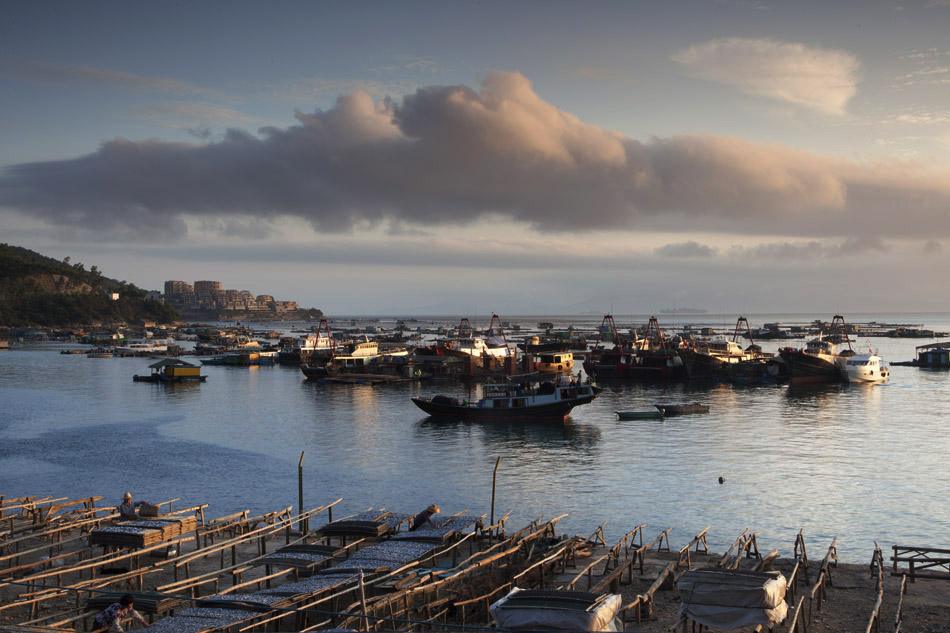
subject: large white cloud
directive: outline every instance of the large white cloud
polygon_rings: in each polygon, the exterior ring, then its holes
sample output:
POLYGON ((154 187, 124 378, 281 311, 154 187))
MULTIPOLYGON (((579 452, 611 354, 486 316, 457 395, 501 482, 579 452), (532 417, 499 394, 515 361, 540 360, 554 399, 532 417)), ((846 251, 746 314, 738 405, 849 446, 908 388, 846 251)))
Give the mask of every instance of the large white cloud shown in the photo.
POLYGON ((399 101, 376 101, 361 91, 340 98, 332 109, 297 116, 299 124, 286 128, 264 128, 256 135, 232 129, 221 142, 198 144, 113 139, 91 154, 73 159, 11 166, 0 178, 0 204, 52 223, 102 230, 123 230, 144 236, 183 234, 186 218, 299 216, 324 230, 347 230, 356 225, 386 222, 411 225, 464 223, 496 214, 549 231, 640 227, 676 232, 707 230, 784 235, 846 236, 857 233, 938 237, 950 234, 950 177, 909 164, 869 165, 825 157, 784 147, 715 136, 680 136, 638 141, 585 122, 543 100, 521 74, 501 73, 489 76, 479 91, 462 86, 425 87, 399 101))
POLYGON ((735 87, 748 94, 765 97, 832 114, 842 114, 857 90, 859 62, 855 56, 845 51, 812 47, 802 44, 766 39, 722 38, 691 46, 674 55, 673 59, 701 78, 735 87))

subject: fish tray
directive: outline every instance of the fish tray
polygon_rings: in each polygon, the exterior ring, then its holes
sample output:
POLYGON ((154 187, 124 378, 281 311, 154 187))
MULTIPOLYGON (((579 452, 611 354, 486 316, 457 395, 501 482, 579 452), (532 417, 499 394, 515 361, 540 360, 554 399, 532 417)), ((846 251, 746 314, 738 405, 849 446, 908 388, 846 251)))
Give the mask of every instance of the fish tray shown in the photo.
POLYGON ((399 515, 383 510, 371 510, 343 518, 323 526, 318 531, 327 536, 358 536, 381 537, 395 531, 399 523, 405 519, 406 515, 399 515))
POLYGON ((303 580, 283 584, 277 587, 257 592, 261 595, 272 595, 285 597, 310 596, 333 590, 339 587, 355 582, 359 576, 351 573, 331 573, 331 569, 303 580))
POLYGON ((448 518, 442 521, 430 522, 417 530, 402 532, 394 536, 393 540, 402 541, 425 541, 439 543, 448 541, 459 535, 474 531, 480 524, 482 517, 478 516, 459 516, 448 518))
POLYGON ((160 530, 125 526, 109 526, 93 530, 90 534, 90 546, 104 546, 142 548, 162 543, 164 539, 160 530))
POLYGON ((276 551, 257 562, 258 565, 275 565, 306 569, 330 561, 337 550, 331 547, 323 546, 303 546, 309 549, 303 549, 296 546, 290 546, 276 551), (317 548, 330 551, 322 551, 315 549, 317 548), (314 551, 308 551, 312 547, 314 551))
POLYGON ((177 537, 183 534, 197 529, 197 519, 193 516, 180 519, 146 519, 130 521, 121 521, 116 523, 117 526, 132 527, 160 531, 163 540, 169 540, 177 537))
POLYGON ((196 602, 196 606, 201 607, 221 608, 261 612, 271 611, 281 603, 286 602, 286 597, 270 594, 248 593, 232 593, 234 594, 212 595, 201 599, 196 602))
POLYGON ((235 623, 252 618, 254 614, 245 610, 221 608, 202 608, 195 607, 184 609, 174 616, 166 617, 140 631, 154 633, 199 633, 223 628, 235 623))

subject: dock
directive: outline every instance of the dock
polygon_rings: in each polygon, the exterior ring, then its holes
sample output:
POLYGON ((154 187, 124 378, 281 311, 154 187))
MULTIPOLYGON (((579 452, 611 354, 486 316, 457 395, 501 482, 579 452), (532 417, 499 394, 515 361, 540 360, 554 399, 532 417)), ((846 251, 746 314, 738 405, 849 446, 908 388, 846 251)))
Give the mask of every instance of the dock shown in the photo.
POLYGON ((456 630, 494 628, 503 610, 557 615, 557 608, 604 611, 623 630, 651 633, 678 629, 700 631, 703 610, 691 608, 689 586, 712 579, 771 580, 783 593, 769 613, 781 618, 773 631, 838 631, 945 630, 950 617, 950 550, 896 544, 889 561, 880 545, 869 544, 869 564, 848 565, 837 561, 838 538, 813 542, 801 530, 792 543, 763 543, 754 529, 739 530, 727 551, 718 555, 709 549, 710 528, 698 529, 687 542, 671 543, 672 529, 631 522, 621 534, 608 539, 605 525, 586 535, 565 535, 557 528, 565 515, 536 519, 514 529, 508 513, 495 520, 466 509, 438 515, 418 530, 409 530, 414 514, 382 508, 363 508, 344 515, 342 498, 302 511, 287 507, 252 517, 247 510, 208 519, 208 504, 164 500, 160 517, 123 522, 110 507, 99 506, 102 498, 19 497, 0 500, 0 633, 94 631, 94 615, 125 593, 134 594, 137 608, 149 620, 148 633, 297 632, 343 629, 362 631, 456 630))

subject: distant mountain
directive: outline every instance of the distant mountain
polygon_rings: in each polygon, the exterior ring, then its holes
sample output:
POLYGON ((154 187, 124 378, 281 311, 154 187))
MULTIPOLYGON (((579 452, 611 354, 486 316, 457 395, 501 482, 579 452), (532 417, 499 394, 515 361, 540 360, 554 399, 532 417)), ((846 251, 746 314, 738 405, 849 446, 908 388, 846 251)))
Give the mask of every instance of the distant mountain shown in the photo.
POLYGON ((148 320, 163 323, 174 322, 179 316, 171 306, 147 298, 147 292, 129 283, 105 277, 94 265, 87 270, 82 263, 71 263, 68 258, 60 261, 25 248, 0 243, 0 326, 68 326, 148 320), (113 300, 112 293, 118 293, 119 299, 113 300))

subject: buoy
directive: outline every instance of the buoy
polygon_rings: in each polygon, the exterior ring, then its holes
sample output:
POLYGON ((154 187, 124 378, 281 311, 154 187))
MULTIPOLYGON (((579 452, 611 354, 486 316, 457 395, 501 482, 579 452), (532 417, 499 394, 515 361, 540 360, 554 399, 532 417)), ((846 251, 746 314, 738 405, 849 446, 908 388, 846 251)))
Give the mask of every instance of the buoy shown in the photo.
POLYGON ((723 476, 719 476, 718 480, 719 484, 723 484, 725 483, 725 479, 723 476))

